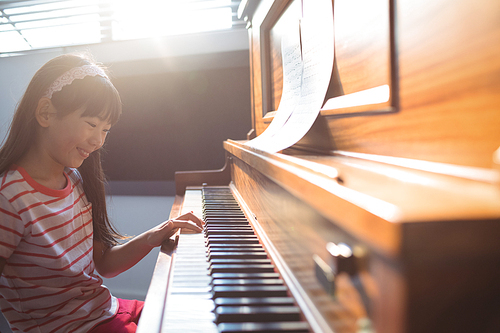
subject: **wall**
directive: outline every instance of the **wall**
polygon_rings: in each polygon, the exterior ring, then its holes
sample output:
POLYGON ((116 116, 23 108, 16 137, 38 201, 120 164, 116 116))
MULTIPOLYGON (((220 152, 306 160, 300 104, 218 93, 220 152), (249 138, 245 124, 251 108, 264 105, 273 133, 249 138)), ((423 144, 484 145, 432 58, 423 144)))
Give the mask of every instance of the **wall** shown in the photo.
MULTIPOLYGON (((136 236, 147 230, 168 219, 170 210, 174 199, 173 197, 153 196, 112 196, 107 198, 109 216, 111 220, 121 234, 129 236, 136 236)), ((104 278, 104 283, 116 297, 127 299, 133 299, 144 300, 149 286, 159 252, 159 248, 155 248, 138 263, 133 267, 119 275, 110 279, 104 278)))
MULTIPOLYGON (((120 75, 112 80, 121 94, 123 105, 123 114, 120 120, 112 129, 106 144, 107 153, 104 158, 104 167, 110 180, 124 180, 143 181, 160 180, 164 181, 173 180, 175 170, 217 169, 222 167, 224 162, 223 139, 244 139, 250 127, 249 69, 248 64, 248 51, 234 51, 221 53, 214 56, 200 55, 173 59, 167 64, 158 61, 156 72, 137 75, 120 75), (226 65, 221 68, 217 64, 221 61, 226 65)), ((142 61, 125 64, 129 67, 142 67, 142 61)), ((115 71, 122 71, 114 66, 115 71)))

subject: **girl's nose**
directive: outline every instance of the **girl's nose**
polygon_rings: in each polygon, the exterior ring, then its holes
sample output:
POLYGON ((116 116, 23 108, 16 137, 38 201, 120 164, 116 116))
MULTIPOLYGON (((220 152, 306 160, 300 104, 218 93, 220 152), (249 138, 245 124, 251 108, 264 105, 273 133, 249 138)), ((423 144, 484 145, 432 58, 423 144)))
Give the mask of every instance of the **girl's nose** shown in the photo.
POLYGON ((106 133, 101 131, 97 131, 97 129, 90 138, 89 143, 96 147, 95 148, 95 149, 99 149, 104 143, 105 137, 106 137, 106 133))

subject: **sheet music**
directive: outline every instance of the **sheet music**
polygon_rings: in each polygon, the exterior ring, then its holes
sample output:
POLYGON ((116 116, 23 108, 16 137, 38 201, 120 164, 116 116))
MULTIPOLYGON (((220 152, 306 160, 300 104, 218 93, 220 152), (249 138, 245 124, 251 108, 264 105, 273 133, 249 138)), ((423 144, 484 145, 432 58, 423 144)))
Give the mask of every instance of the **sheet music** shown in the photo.
POLYGON ((295 29, 282 39, 281 45, 282 53, 283 81, 282 96, 277 110, 273 120, 266 130, 262 134, 245 144, 262 150, 266 145, 267 141, 283 126, 290 116, 296 103, 300 96, 301 83, 303 67, 301 46, 300 39, 299 21, 298 20, 295 29))
POLYGON ((303 2, 304 16, 301 21, 300 30, 302 45, 302 56, 303 68, 301 77, 300 96, 291 107, 290 115, 284 124, 278 123, 271 136, 265 137, 253 147, 272 153, 288 148, 300 140, 309 130, 320 112, 328 87, 333 67, 334 51, 333 16, 332 2, 328 0, 309 0, 303 2))

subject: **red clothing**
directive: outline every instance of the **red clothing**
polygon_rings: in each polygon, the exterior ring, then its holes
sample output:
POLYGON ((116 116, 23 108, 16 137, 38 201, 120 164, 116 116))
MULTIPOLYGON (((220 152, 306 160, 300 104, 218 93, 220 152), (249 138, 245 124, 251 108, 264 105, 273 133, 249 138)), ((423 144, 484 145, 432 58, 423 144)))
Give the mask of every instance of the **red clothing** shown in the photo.
POLYGON ((116 333, 136 333, 137 326, 142 310, 144 306, 144 302, 135 300, 130 300, 118 299, 119 304, 119 308, 117 314, 111 319, 109 319, 92 329, 89 333, 107 333, 111 332, 116 333))
POLYGON ((118 308, 117 301, 102 283, 102 279, 94 272, 93 251, 93 229, 91 207, 83 192, 79 175, 75 170, 67 169, 67 186, 61 190, 49 189, 37 183, 20 167, 16 167, 0 176, 0 256, 7 260, 0 281, 0 308, 14 331, 31 332, 86 332, 97 324, 113 316, 118 308))

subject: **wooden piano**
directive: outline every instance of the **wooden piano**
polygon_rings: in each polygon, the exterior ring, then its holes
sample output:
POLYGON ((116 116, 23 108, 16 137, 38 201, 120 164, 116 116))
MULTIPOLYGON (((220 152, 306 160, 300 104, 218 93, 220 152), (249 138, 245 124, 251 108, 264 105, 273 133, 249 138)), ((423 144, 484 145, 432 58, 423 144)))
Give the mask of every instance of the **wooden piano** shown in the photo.
MULTIPOLYGON (((339 333, 500 332, 500 166, 500 14, 499 0, 334 0, 333 5, 335 54, 332 74, 325 101, 337 101, 347 96, 356 96, 351 103, 326 103, 309 132, 297 144, 276 154, 248 147, 245 142, 228 140, 222 144, 228 156, 224 169, 213 171, 176 173, 176 199, 171 215, 192 210, 207 218, 207 231, 201 234, 181 234, 162 247, 137 332, 334 332, 339 333), (386 101, 363 100, 363 92, 378 87, 389 87, 390 95, 386 101)), ((302 0, 243 0, 238 12, 247 22, 250 46, 252 124, 249 139, 261 134, 275 117, 282 93, 283 78, 280 42, 302 14, 302 0)))

